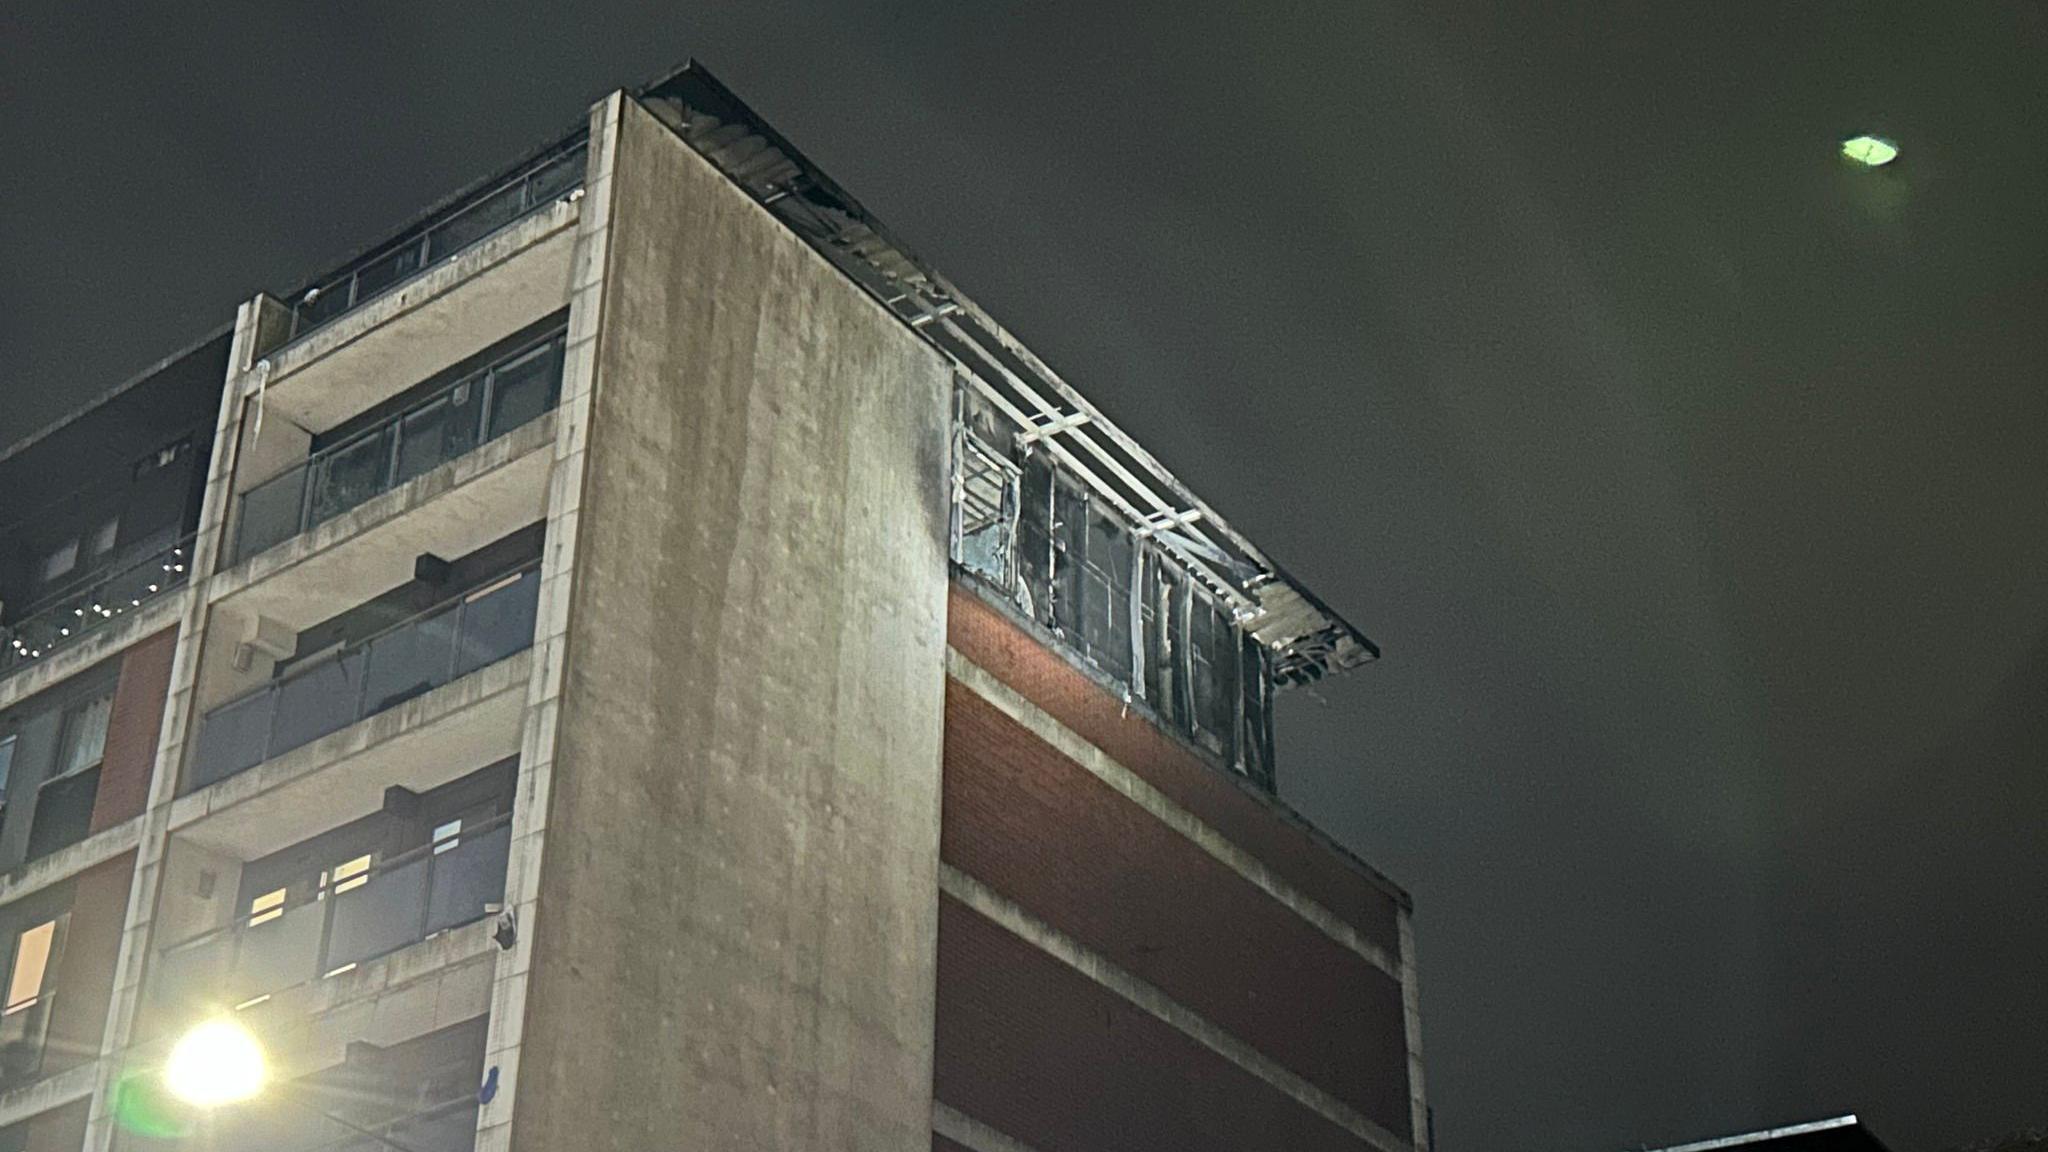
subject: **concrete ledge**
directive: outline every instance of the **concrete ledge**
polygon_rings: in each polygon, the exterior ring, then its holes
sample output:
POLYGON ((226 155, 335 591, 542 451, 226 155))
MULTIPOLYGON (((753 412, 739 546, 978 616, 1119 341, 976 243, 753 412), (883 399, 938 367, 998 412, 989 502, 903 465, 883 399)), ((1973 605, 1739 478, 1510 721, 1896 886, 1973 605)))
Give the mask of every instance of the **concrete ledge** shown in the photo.
POLYGON ((385 789, 393 784, 422 792, 517 752, 532 655, 529 649, 174 801, 170 815, 171 833, 245 861, 298 842, 344 822, 380 810, 385 789))
MULTIPOLYGON (((266 407, 312 433, 326 430, 567 304, 571 251, 581 201, 564 200, 540 210, 264 358, 270 368, 263 389, 266 407)), ((264 377, 260 369, 243 377, 252 386, 264 377)))
POLYGON ((0 879, 0 907, 73 878, 84 872, 134 850, 140 844, 143 817, 136 817, 92 835, 61 850, 28 862, 0 879))
POLYGON ((98 1073, 98 1062, 89 1060, 84 1063, 9 1090, 0 1096, 0 1127, 8 1126, 50 1110, 90 1097, 93 1093, 98 1073))
POLYGON ((1036 1152, 1033 1148, 936 1100, 933 1105, 933 1133, 974 1152, 1036 1152))
POLYGON ((143 639, 180 622, 192 586, 188 584, 171 590, 112 622, 93 629, 70 645, 0 679, 0 712, 114 656, 143 639))
POLYGON ((1071 969, 1258 1078, 1312 1112, 1382 1152, 1415 1152, 1412 1146, 1324 1090, 1312 1084, 1222 1028, 958 869, 940 864, 940 891, 1071 969))
POLYGON ((272 999, 245 1011, 242 1015, 278 1052, 282 1077, 302 1075, 341 1062, 350 1043, 365 1042, 385 1048, 486 1013, 489 1009, 495 947, 490 938, 489 919, 459 927, 332 977, 320 978, 273 995, 272 999))
POLYGON ((453 558, 544 517, 558 411, 552 411, 361 505, 215 575, 207 586, 208 602, 270 617, 299 630, 370 599, 412 578, 414 557, 423 551, 453 558))

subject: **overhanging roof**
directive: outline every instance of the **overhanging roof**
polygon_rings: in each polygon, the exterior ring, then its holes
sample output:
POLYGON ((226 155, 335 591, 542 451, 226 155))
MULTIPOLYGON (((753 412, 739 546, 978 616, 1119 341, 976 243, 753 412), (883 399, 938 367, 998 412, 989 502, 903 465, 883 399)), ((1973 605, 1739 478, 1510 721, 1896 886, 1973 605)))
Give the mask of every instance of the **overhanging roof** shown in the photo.
POLYGON ((1285 684, 1319 679, 1327 670, 1352 668, 1379 656, 1379 648, 1272 561, 971 300, 892 237, 866 210, 695 61, 632 94, 718 169, 959 366, 971 384, 1133 523, 1136 532, 1151 539, 1233 607, 1242 625, 1275 652, 1275 678, 1285 684))

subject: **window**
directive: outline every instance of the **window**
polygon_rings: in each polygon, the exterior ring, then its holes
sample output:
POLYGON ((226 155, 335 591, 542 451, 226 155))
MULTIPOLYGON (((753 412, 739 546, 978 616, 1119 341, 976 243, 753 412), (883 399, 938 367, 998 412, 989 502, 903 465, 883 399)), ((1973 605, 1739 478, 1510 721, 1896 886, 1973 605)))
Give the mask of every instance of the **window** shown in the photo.
POLYGON ((58 758, 52 778, 68 776, 87 770, 99 764, 102 759, 113 697, 111 690, 73 706, 64 717, 58 758))
POLYGON ((351 859, 336 866, 331 872, 331 891, 337 894, 343 893, 367 884, 372 857, 368 853, 351 859))
POLYGON ((119 534, 120 517, 116 515, 109 518, 98 527, 92 538, 92 550, 95 556, 102 556, 113 551, 119 534))
POLYGON ((74 569, 78 557, 79 541, 74 537, 46 555, 41 565, 41 580, 45 583, 52 582, 68 574, 74 569))
POLYGON ((68 914, 37 924, 21 933, 16 942, 4 1006, 0 1004, 0 1016, 10 1016, 34 1006, 43 997, 46 978, 58 955, 62 940, 62 930, 68 914))
POLYGON ((4 812, 9 782, 11 775, 11 764, 15 749, 17 738, 13 733, 0 737, 0 812, 4 812))
POLYGON ((463 822, 459 817, 436 826, 432 834, 432 855, 439 855, 459 846, 463 822))
POLYGON ((279 888, 256 896, 250 901, 248 924, 252 927, 282 917, 288 890, 279 888))

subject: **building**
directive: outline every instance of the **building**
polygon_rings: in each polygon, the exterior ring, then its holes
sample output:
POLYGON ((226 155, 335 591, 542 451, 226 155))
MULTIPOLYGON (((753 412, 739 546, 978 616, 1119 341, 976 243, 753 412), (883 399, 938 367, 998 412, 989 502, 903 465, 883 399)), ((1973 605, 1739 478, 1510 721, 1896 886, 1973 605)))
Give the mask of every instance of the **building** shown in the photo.
MULTIPOLYGON (((62 645, 42 637, 73 603, 147 550, 124 518, 101 565, 99 502, 27 487, 7 556, 17 657, 0 689, 19 748, 57 739, 32 820, 9 809, 0 850, 46 849, 0 884, 15 990, 58 998, 40 1064, 0 1089, 0 1148, 465 1149, 475 1148, 1422 1149, 1427 1139, 1408 898, 1275 799, 1272 693, 1377 656, 1372 644, 1272 563, 699 67, 601 101, 573 133, 460 195, 308 288, 243 304, 230 330, 76 420, 80 435, 189 369, 207 377, 209 425, 162 445, 126 438, 104 471, 111 485, 179 492, 170 583, 62 645), (171 1045, 197 1021, 226 1014, 262 1040, 276 1083, 254 1099, 196 1114, 166 1100, 159 1079, 171 1045), (80 704, 115 683, 90 821, 63 782, 89 755, 62 751, 80 704)), ((7 458, 52 452, 63 428, 7 458)))

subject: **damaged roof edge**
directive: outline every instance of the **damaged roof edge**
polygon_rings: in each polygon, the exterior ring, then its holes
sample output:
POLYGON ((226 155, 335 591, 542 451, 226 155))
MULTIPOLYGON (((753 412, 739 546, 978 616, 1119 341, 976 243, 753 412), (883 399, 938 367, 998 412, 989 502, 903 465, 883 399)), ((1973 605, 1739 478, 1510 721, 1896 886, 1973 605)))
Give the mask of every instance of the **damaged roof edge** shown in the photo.
POLYGON ((1316 680, 1329 668, 1350 669, 1381 656, 1377 646, 1270 559, 988 314, 896 240, 870 213, 694 59, 658 81, 629 92, 693 148, 893 313, 949 356, 982 391, 1017 417, 1102 494, 1128 512, 1140 534, 1150 535, 1236 606, 1242 626, 1284 657, 1276 663, 1276 679, 1286 684, 1316 680))

